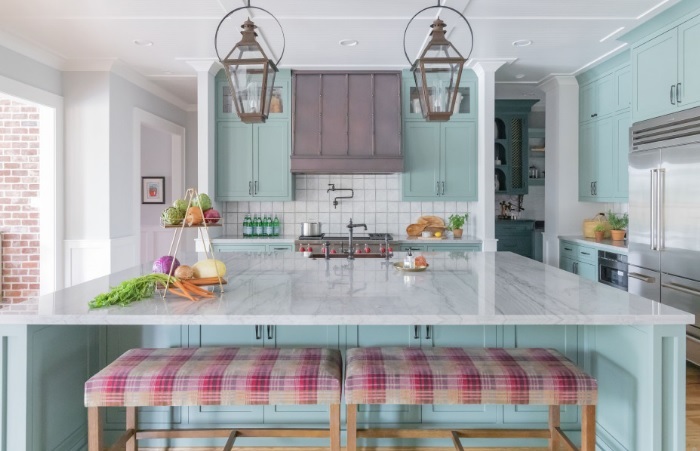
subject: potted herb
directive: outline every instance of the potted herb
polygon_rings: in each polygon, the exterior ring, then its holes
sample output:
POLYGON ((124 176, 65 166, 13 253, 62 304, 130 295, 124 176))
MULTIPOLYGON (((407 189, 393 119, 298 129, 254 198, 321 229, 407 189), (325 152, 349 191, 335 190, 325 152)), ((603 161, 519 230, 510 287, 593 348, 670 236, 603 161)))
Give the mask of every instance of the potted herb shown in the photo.
POLYGON ((628 225, 629 219, 627 213, 621 214, 617 214, 610 211, 608 213, 608 222, 610 226, 611 230, 611 239, 614 241, 623 241, 626 232, 625 230, 628 225))
POLYGON ((467 221, 470 214, 466 213, 463 215, 456 215, 454 214, 449 216, 447 228, 453 232, 454 238, 461 238, 463 233, 463 227, 466 221, 467 221))
POLYGON ((603 240, 606 230, 606 228, 604 224, 597 224, 594 228, 594 233, 596 242, 599 242, 603 240))

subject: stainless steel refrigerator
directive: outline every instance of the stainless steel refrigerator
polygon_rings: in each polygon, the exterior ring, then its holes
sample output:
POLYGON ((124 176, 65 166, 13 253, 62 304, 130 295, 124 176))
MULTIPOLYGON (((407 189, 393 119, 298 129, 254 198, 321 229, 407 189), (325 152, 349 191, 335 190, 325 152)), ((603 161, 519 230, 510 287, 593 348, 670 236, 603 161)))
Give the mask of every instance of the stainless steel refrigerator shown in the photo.
POLYGON ((629 291, 680 309, 695 314, 695 324, 688 326, 687 358, 700 365, 700 107, 636 123, 631 128, 631 148, 629 156, 629 210, 630 220, 628 232, 629 258, 629 291))

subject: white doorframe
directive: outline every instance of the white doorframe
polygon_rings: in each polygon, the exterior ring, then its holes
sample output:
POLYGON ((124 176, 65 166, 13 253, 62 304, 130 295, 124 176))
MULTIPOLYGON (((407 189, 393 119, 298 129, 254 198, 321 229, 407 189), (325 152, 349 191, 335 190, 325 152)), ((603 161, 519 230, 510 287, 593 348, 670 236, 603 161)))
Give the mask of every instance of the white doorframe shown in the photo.
POLYGON ((35 104, 40 108, 40 251, 40 293, 48 293, 64 287, 63 251, 64 227, 64 108, 63 97, 0 75, 0 92, 15 98, 19 101, 35 104))
MULTIPOLYGON (((133 169, 134 179, 132 186, 141 187, 141 126, 146 126, 171 135, 171 190, 174 198, 184 194, 185 168, 185 127, 179 125, 148 112, 138 108, 134 108, 133 123, 133 169)), ((141 192, 138 188, 134 193, 133 205, 132 224, 133 235, 136 240, 135 246, 140 256, 141 244, 141 192)), ((139 263, 141 262, 143 257, 139 257, 139 263)))

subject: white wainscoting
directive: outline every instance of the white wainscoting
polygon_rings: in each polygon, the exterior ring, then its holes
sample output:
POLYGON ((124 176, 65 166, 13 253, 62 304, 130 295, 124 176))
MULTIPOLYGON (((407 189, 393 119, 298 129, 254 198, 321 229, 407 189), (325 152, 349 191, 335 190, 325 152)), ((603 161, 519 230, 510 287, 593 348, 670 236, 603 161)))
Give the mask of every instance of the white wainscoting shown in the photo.
POLYGON ((139 261, 137 238, 132 236, 112 239, 98 240, 64 240, 64 268, 65 286, 71 286, 102 276, 137 265, 139 261))
MULTIPOLYGON (((142 263, 151 262, 156 259, 168 254, 174 234, 174 229, 164 229, 158 226, 148 227, 143 225, 141 230, 140 261, 142 263)), ((183 242, 180 245, 182 250, 183 242)))

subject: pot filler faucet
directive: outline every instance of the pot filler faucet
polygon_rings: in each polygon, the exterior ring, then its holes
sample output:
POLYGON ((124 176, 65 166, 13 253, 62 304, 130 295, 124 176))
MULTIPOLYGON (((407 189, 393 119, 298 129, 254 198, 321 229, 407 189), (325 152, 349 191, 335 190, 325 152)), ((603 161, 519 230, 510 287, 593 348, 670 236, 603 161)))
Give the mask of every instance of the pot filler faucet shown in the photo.
POLYGON ((363 223, 359 224, 353 224, 352 219, 353 218, 350 218, 349 223, 346 227, 349 229, 349 240, 348 259, 352 260, 353 258, 354 260, 353 249, 353 229, 356 227, 364 227, 365 232, 367 230, 367 226, 363 223))

